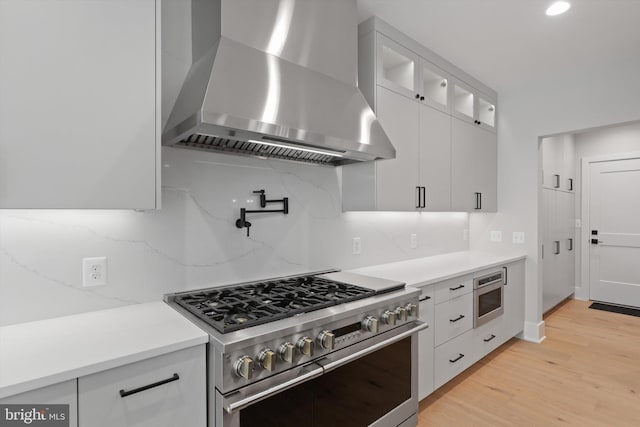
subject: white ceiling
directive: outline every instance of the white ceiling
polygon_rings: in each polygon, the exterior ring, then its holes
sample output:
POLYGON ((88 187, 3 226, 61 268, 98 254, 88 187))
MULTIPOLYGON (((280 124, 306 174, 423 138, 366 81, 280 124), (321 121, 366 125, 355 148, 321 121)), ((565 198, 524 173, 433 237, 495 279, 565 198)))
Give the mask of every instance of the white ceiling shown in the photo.
POLYGON ((569 0, 573 6, 566 14, 554 17, 546 17, 545 10, 552 0, 357 0, 361 21, 376 15, 486 84, 500 92, 559 76, 567 77, 587 67, 602 68, 640 63, 640 0, 569 0))

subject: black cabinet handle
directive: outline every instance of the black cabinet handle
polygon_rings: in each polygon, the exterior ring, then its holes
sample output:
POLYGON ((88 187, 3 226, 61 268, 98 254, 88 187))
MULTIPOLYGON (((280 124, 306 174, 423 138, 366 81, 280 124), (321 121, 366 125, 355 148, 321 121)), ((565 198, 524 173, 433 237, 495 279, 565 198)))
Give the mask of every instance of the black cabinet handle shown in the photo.
POLYGON ((569 178, 569 191, 573 191, 574 190, 573 183, 573 179, 571 178, 569 178))
POLYGON ((418 99, 420 98, 420 94, 416 94, 415 98, 418 99))
POLYGON ((591 239, 591 244, 593 244, 597 245, 599 242, 599 240, 597 239, 591 239))
POLYGON ((475 197, 475 208, 473 209, 477 210, 481 209, 481 193, 477 192, 474 193, 475 197))
POLYGON ((555 181, 554 188, 559 188, 560 186, 560 175, 556 174, 554 176, 553 174, 555 181))
POLYGON ((464 317, 465 319, 465 316, 461 314, 461 315, 458 316, 458 317, 454 319, 450 319, 450 322, 453 323, 458 322, 458 321, 463 319, 464 317))
POLYGON ((504 277, 503 284, 504 286, 508 285, 508 268, 507 266, 503 266, 504 277))
POLYGON ((417 186, 416 187, 416 209, 419 208, 421 208, 421 187, 417 186))
POLYGON ((493 334, 490 334, 492 335, 488 338, 486 338, 482 341, 486 342, 489 342, 496 338, 497 337, 493 334))
POLYGON ((420 96, 420 100, 423 101, 425 99, 424 96, 420 96))
POLYGON ((450 291, 455 291, 461 289, 465 287, 465 285, 461 284, 455 287, 449 287, 450 291))
POLYGON ((422 201, 421 208, 426 208, 426 187, 421 187, 422 197, 422 201))
POLYGON ((459 352, 459 356, 452 360, 453 359, 449 359, 450 364, 451 363, 455 363, 460 360, 464 357, 464 354, 460 353, 459 352))
POLYGON ((554 253, 554 254, 558 255, 560 252, 560 241, 554 241, 555 248, 554 253))
POLYGON ((144 386, 134 389, 126 391, 122 388, 119 392, 121 398, 147 390, 153 388, 175 381, 179 380, 179 375, 175 372, 172 377, 144 386))
POLYGON ((568 250, 571 251, 573 250, 573 238, 569 238, 568 241, 568 250))
POLYGON ((430 296, 426 296, 424 297, 419 299, 419 301, 426 301, 432 298, 430 296))

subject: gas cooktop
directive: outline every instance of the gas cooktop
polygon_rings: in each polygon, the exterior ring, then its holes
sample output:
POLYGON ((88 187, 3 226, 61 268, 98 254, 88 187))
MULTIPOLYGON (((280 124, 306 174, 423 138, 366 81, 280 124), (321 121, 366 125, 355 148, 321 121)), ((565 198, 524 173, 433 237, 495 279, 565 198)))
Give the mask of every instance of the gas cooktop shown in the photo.
POLYGON ((175 297, 175 302, 189 311, 221 333, 226 333, 280 319, 368 297, 376 294, 373 290, 312 275, 308 275, 257 282, 236 286, 212 288, 179 295, 175 297))

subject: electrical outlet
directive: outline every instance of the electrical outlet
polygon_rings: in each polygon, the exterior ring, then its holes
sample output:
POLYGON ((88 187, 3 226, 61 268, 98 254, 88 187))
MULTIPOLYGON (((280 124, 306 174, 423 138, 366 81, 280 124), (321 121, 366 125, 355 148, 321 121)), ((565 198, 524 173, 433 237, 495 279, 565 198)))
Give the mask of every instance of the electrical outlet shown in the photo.
POLYGON ((417 234, 411 234, 410 237, 410 248, 415 249, 417 248, 418 244, 418 239, 417 234))
POLYGON ((356 255, 361 254, 361 238, 359 237, 354 237, 352 241, 352 254, 356 255))
POLYGON ((86 287, 107 285, 107 257, 92 257, 90 258, 83 258, 83 286, 86 287))
POLYGON ((513 232, 512 235, 512 243, 517 244, 524 244, 525 242, 525 233, 523 232, 513 232))
POLYGON ((491 242, 501 242, 502 240, 502 232, 498 230, 492 230, 490 234, 490 238, 491 242))

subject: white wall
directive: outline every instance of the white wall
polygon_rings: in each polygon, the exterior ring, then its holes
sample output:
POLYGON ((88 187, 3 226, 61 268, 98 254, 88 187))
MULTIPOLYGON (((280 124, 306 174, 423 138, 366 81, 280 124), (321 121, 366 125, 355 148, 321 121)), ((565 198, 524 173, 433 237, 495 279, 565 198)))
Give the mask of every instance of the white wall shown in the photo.
POLYGON ((489 230, 503 230, 503 236, 511 236, 512 231, 524 231, 526 235, 525 249, 529 256, 526 272, 526 312, 525 339, 538 340, 544 336, 544 325, 541 321, 542 291, 539 281, 538 208, 539 202, 538 189, 539 175, 537 162, 539 137, 640 119, 640 84, 637 79, 640 74, 640 57, 630 54, 628 60, 620 63, 608 63, 589 69, 577 69, 569 74, 555 76, 552 80, 540 81, 533 85, 499 94, 498 146, 499 168, 498 172, 499 214, 472 214, 470 220, 472 249, 489 249, 497 251, 506 251, 523 247, 511 244, 511 238, 504 239, 501 244, 489 243, 489 230))
MULTIPOLYGON (((601 128, 582 133, 576 134, 576 153, 575 158, 577 168, 576 181, 576 208, 577 218, 583 219, 583 215, 581 214, 582 202, 581 162, 583 158, 614 154, 630 153, 633 152, 640 153, 640 122, 617 126, 601 128)), ((581 260, 582 248, 582 237, 578 229, 576 235, 576 296, 581 298, 588 299, 588 292, 582 290, 588 289, 585 282, 588 278, 582 276, 582 264, 581 260)), ((588 224, 583 224, 584 227, 588 227, 588 224)))

